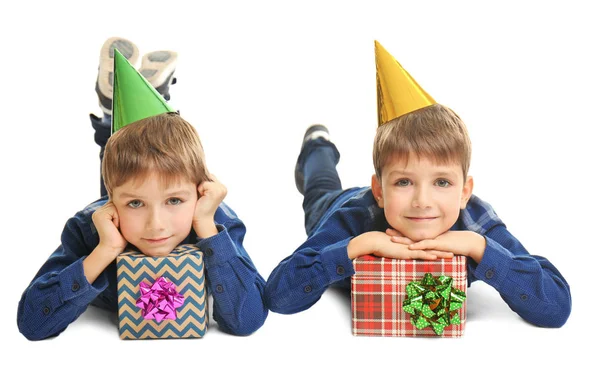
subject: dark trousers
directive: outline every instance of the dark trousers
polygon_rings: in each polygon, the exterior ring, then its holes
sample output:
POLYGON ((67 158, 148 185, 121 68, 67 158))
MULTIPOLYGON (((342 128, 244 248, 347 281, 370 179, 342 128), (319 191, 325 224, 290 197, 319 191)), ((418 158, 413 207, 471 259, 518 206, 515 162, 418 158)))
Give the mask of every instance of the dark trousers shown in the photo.
MULTIPOLYGON (((90 114, 91 125, 95 131, 94 138, 95 142, 101 147, 100 154, 100 163, 102 163, 104 152, 105 147, 111 134, 110 120, 104 121, 100 118, 94 115, 95 114, 90 114)), ((101 173, 100 174, 100 190, 101 196, 107 195, 107 193, 101 173)))
POLYGON ((323 216, 329 207, 339 195, 343 193, 340 179, 337 171, 336 166, 339 161, 340 155, 335 145, 329 141, 322 138, 317 139, 306 142, 303 147, 298 159, 297 169, 301 170, 304 177, 304 196, 303 207, 305 214, 305 228, 307 235, 311 235, 319 224, 323 216))

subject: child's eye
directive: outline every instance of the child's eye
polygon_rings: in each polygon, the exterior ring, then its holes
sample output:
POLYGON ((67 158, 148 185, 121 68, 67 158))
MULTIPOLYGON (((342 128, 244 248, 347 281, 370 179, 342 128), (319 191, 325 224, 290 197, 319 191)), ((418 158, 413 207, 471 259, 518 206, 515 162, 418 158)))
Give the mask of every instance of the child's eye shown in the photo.
POLYGON ((441 187, 448 187, 452 184, 447 180, 443 179, 440 179, 436 180, 435 185, 441 187))
POLYGON ((411 183, 412 182, 408 179, 401 179, 396 182, 397 187, 398 186, 405 187, 410 185, 411 183))
POLYGON ((183 202, 180 198, 171 198, 167 201, 169 205, 178 205, 183 202))
POLYGON ((126 205, 134 209, 136 209, 142 206, 144 204, 139 200, 132 200, 126 205))

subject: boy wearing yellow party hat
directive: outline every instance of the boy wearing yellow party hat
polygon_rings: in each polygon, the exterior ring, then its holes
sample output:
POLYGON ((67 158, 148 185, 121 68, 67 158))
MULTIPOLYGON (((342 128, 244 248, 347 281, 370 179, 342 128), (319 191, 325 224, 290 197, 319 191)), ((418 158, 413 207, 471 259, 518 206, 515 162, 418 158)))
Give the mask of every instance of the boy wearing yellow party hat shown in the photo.
POLYGON ((465 124, 451 109, 437 103, 379 43, 375 41, 379 126, 376 133, 373 150, 374 173, 370 187, 343 189, 336 168, 340 155, 324 125, 313 125, 306 130, 295 172, 297 189, 304 195, 305 226, 308 238, 292 255, 282 261, 272 272, 267 282, 265 297, 270 310, 286 314, 300 312, 315 304, 327 288, 334 285, 350 288, 350 277, 354 274, 353 259, 368 254, 395 259, 436 259, 464 255, 468 258, 468 283, 482 280, 496 289, 510 308, 531 324, 546 327, 560 327, 567 321, 571 308, 570 288, 563 276, 547 259, 530 254, 508 230, 489 204, 472 194, 473 180, 468 174, 471 152, 471 145, 465 124))
MULTIPOLYGON (((213 317, 223 331, 238 335, 249 335, 263 324, 268 313, 262 298, 265 282, 257 271, 242 244, 245 233, 245 225, 223 201, 227 190, 206 168, 203 149, 196 130, 176 113, 143 75, 152 80, 152 68, 162 74, 170 67, 160 66, 142 68, 142 72, 137 72, 117 49, 108 61, 101 61, 97 89, 105 119, 92 117, 97 142, 104 148, 104 137, 108 139, 102 163, 102 174, 107 194, 69 219, 62 234, 60 245, 44 263, 22 295, 18 308, 17 321, 20 332, 29 340, 39 340, 58 335, 92 304, 116 313, 118 306, 116 257, 129 247, 151 257, 168 256, 179 244, 193 244, 202 251, 207 286, 213 295, 213 317), (106 83, 111 74, 114 60, 114 82, 106 83), (112 102, 104 94, 112 92, 112 102), (112 84, 112 91, 104 87, 112 84)), ((110 38, 102 51, 122 48, 133 62, 138 52, 130 42, 121 38, 110 38)), ((172 71, 156 83, 166 88, 172 81, 172 71)), ((165 88, 159 88, 164 96, 169 94, 165 88)))

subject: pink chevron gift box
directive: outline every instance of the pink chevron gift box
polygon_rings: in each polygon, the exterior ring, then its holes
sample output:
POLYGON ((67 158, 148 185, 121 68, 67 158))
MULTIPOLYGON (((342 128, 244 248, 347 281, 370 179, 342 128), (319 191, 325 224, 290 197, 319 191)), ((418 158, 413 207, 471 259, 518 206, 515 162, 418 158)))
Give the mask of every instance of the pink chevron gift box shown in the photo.
POLYGON ((159 257, 150 257, 138 252, 125 252, 117 257, 117 272, 119 331, 121 339, 176 338, 201 338, 207 330, 208 316, 203 258, 200 250, 192 245, 180 245, 167 256, 159 257))

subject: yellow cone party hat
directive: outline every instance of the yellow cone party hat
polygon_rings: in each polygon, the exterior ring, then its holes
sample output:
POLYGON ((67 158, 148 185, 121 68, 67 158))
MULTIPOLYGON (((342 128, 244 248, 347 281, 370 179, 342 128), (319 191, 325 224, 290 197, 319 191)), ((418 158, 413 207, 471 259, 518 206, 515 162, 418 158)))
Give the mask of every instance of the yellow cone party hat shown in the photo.
POLYGON ((113 134, 124 126, 145 118, 169 112, 177 111, 170 107, 161 95, 156 90, 128 61, 116 48, 114 54, 114 67, 112 133, 113 134))
POLYGON ((426 92, 419 85, 391 54, 377 41, 375 41, 376 76, 377 88, 378 112, 379 125, 416 110, 435 104, 437 102, 426 92))

